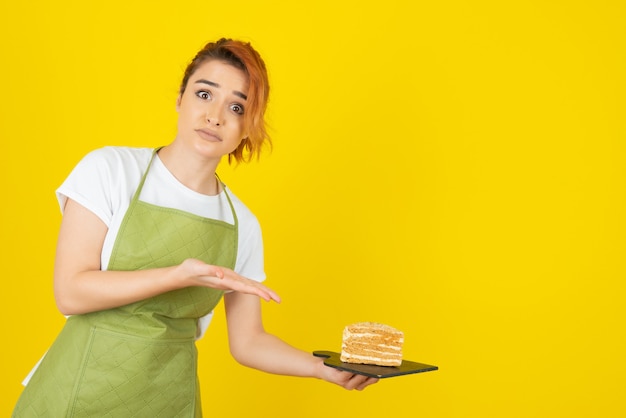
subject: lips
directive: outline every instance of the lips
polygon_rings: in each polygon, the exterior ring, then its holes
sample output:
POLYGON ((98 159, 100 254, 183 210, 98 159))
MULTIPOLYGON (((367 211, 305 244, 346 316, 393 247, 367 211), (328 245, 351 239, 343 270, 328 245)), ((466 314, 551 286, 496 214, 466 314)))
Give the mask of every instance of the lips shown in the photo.
POLYGON ((221 137, 214 132, 207 129, 195 129, 196 132, 202 139, 213 142, 220 142, 222 141, 221 137))

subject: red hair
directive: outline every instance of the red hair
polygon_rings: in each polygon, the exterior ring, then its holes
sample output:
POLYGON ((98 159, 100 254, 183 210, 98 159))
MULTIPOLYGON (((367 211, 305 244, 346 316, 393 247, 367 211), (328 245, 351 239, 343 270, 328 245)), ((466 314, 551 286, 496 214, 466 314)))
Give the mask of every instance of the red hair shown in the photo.
POLYGON ((230 39, 222 38, 217 41, 206 44, 196 55, 186 68, 180 89, 180 96, 184 93, 190 77, 204 63, 211 60, 220 60, 245 72, 248 77, 249 88, 244 116, 244 129, 248 134, 234 151, 229 154, 228 161, 231 162, 233 158, 238 162, 251 160, 255 156, 259 158, 263 144, 271 145, 271 140, 268 134, 265 119, 265 113, 269 96, 269 83, 265 64, 259 54, 249 43, 230 39))

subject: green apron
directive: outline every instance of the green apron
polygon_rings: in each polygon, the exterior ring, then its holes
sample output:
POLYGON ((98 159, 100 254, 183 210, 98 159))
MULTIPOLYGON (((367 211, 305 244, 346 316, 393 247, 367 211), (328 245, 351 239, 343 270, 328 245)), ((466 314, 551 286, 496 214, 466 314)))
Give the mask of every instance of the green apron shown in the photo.
MULTIPOLYGON (((195 343, 198 319, 212 311, 223 295, 223 291, 202 287, 190 287, 169 292, 118 308, 70 317, 23 392, 12 417, 144 417, 149 418, 202 417, 197 376, 197 354, 195 343)), ((125 215, 113 248, 108 270, 140 270, 178 265, 187 258, 196 258, 210 264, 234 268, 237 252, 237 219, 231 199, 225 191, 235 221, 234 225, 221 221, 205 218, 179 210, 154 205, 138 200, 152 159, 125 215)))

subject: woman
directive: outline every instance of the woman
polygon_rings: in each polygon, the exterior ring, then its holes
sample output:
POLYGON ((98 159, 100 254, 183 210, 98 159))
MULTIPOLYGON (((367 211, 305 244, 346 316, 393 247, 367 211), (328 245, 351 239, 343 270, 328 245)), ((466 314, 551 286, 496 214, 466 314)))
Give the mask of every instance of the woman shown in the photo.
POLYGON ((201 417, 200 397, 197 380, 195 340, 203 334, 214 308, 224 294, 230 352, 239 363, 271 373, 318 378, 352 389, 363 389, 377 380, 323 366, 323 360, 289 345, 263 330, 260 299, 279 302, 278 294, 259 282, 264 280, 261 230, 255 217, 216 176, 217 166, 224 157, 241 162, 258 155, 266 137, 264 117, 269 89, 264 62, 249 43, 226 39, 207 44, 186 68, 177 101, 178 121, 177 135, 169 145, 157 149, 108 147, 91 152, 80 162, 56 193, 64 213, 58 241, 54 275, 55 296, 59 310, 70 318, 30 380, 15 408, 14 417, 49 416, 95 417, 105 414, 117 417, 136 416, 201 417))

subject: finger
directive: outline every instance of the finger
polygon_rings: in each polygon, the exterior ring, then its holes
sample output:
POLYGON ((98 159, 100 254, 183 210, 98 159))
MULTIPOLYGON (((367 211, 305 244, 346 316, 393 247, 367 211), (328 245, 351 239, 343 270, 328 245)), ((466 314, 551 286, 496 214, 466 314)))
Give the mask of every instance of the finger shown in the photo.
POLYGON ((272 300, 278 303, 280 303, 282 299, 281 299, 279 295, 270 289, 268 289, 268 294, 270 298, 270 299, 266 301, 270 301, 272 300))
POLYGON ((253 286, 253 293, 260 297, 266 301, 268 302, 273 301, 279 303, 281 302, 281 298, 275 292, 270 289, 265 287, 261 287, 253 286))
POLYGON ((234 291, 255 295, 267 301, 272 301, 280 302, 281 298, 274 291, 258 282, 239 276, 234 273, 225 277, 223 285, 234 291))
POLYGON ((192 274, 199 276, 204 276, 215 277, 219 279, 223 279, 226 275, 223 267, 207 264, 201 260, 191 259, 185 260, 186 266, 190 266, 192 274))
POLYGON ((362 375, 354 374, 350 379, 347 388, 352 389, 357 389, 366 379, 366 377, 362 375))
POLYGON ((349 372, 335 369, 334 372, 336 376, 335 382, 344 388, 344 389, 349 390, 355 389, 359 381, 361 375, 354 374, 349 372))
POLYGON ((362 390, 370 384, 372 384, 375 379, 368 376, 358 374, 354 374, 350 379, 348 384, 347 389, 351 389, 362 390))
POLYGON ((239 276, 239 278, 243 280, 242 284, 247 287, 248 292, 249 294, 251 289, 253 291, 251 292, 260 297, 266 301, 274 301, 280 303, 281 299, 278 294, 268 287, 256 281, 239 276))
POLYGON ((379 379, 370 377, 358 385, 355 389, 361 391, 367 387, 368 386, 376 383, 380 380, 379 379))

